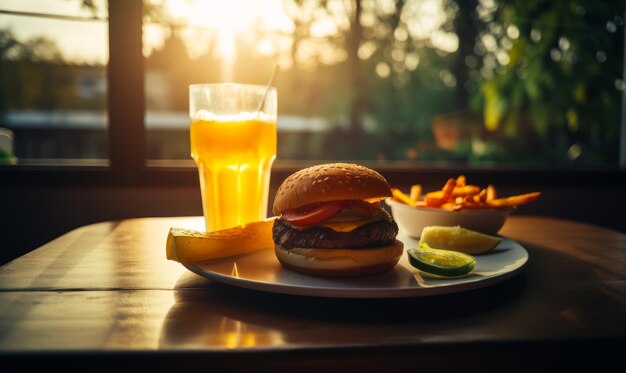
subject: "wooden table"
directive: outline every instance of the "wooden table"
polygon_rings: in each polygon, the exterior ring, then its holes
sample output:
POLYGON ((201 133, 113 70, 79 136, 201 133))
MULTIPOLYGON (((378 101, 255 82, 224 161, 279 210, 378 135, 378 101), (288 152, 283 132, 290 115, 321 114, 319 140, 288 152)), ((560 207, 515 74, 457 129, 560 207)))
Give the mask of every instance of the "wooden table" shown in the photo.
POLYGON ((333 299, 264 293, 221 285, 187 271, 182 265, 165 259, 165 239, 170 226, 202 226, 201 218, 149 218, 99 223, 77 229, 0 268, 0 367, 38 368, 93 371, 150 369, 156 371, 195 369, 322 371, 377 371, 398 368, 488 370, 492 371, 557 370, 564 368, 623 368, 626 343, 626 234, 572 221, 537 217, 511 216, 500 233, 523 244, 531 256, 525 272, 501 284, 457 294, 401 299, 333 299))

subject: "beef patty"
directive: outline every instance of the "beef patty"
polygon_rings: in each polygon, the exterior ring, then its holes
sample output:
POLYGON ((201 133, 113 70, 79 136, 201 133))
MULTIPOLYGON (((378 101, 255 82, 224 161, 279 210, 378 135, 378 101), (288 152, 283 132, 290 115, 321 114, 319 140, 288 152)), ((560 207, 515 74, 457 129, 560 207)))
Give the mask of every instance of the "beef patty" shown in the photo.
POLYGON ((393 243, 398 232, 398 226, 394 221, 382 220, 372 222, 361 226, 350 232, 337 232, 329 228, 320 226, 314 226, 304 229, 297 229, 284 220, 280 218, 274 221, 273 230, 273 239, 275 243, 286 249, 291 249, 296 247, 303 248, 328 248, 332 249, 341 248, 353 248, 379 246, 385 246, 393 243))

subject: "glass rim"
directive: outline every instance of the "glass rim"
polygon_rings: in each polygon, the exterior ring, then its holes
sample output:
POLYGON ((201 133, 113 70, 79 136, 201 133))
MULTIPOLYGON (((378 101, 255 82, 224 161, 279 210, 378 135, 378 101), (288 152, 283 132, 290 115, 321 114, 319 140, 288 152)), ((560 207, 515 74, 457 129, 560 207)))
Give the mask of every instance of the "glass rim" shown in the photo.
MULTIPOLYGON (((226 83, 198 83, 190 84, 189 87, 190 91, 192 89, 218 87, 227 87, 227 86, 243 88, 251 88, 255 90, 263 90, 263 92, 268 89, 267 85, 254 84, 240 83, 232 83, 228 82, 226 83)), ((277 90, 275 86, 270 86, 269 85, 269 90, 277 90)))

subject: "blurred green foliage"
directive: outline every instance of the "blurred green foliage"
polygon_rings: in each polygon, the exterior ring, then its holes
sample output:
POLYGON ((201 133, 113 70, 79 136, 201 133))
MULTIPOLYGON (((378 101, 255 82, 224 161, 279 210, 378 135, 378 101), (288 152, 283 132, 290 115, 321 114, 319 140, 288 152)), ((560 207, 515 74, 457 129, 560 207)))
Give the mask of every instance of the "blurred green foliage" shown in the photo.
MULTIPOLYGON (((444 161, 465 165, 505 164, 560 165, 616 165, 618 160, 622 98, 624 91, 624 0, 561 0, 463 1, 443 0, 438 14, 443 18, 437 28, 426 33, 415 32, 425 2, 406 0, 383 2, 365 0, 341 1, 317 1, 285 0, 285 8, 294 25, 294 34, 277 36, 290 40, 289 47, 269 56, 258 53, 256 46, 263 38, 277 37, 261 27, 238 39, 236 59, 228 62, 215 53, 215 37, 205 53, 191 58, 183 31, 188 26, 171 21, 161 2, 146 2, 144 22, 161 25, 167 32, 164 44, 146 56, 146 82, 157 76, 162 84, 146 87, 147 111, 188 111, 187 86, 192 83, 225 81, 224 70, 231 69, 230 80, 245 83, 265 84, 277 60, 291 62, 283 66, 275 84, 279 91, 279 117, 324 118, 329 128, 325 131, 289 131, 279 134, 279 159, 325 159, 399 161, 422 164, 444 161), (323 36, 313 35, 312 26, 320 19, 337 21, 337 33, 323 36)), ((78 102, 71 81, 73 72, 95 68, 66 62, 50 40, 17 40, 9 30, 0 31, 0 111, 14 109, 97 109, 107 104, 103 96, 78 102)), ((149 134, 151 156, 188 158, 188 145, 184 136, 149 134), (176 149, 159 150, 158 141, 176 149)))
POLYGON ((525 159, 532 162, 585 163, 603 163, 614 164, 618 159, 619 124, 624 86, 624 2, 615 0, 595 1, 505 1, 488 15, 492 19, 479 33, 479 38, 491 37, 496 46, 489 51, 483 42, 484 59, 507 60, 507 64, 495 63, 489 71, 483 63, 479 94, 473 97, 472 109, 483 112, 485 127, 497 137, 495 155, 502 158, 525 159))

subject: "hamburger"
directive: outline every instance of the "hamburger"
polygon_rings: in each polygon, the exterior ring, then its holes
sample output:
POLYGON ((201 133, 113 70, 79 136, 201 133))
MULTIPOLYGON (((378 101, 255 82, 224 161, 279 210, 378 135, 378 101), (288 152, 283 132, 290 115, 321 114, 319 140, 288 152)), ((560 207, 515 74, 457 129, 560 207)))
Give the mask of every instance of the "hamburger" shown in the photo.
POLYGON ((273 213, 280 217, 275 220, 272 232, 276 257, 284 267, 306 274, 331 277, 342 277, 368 275, 388 271, 396 265, 403 251, 403 243, 395 239, 399 228, 389 214, 381 208, 380 201, 392 195, 389 185, 383 176, 373 170, 359 165, 342 163, 320 165, 300 170, 290 176, 280 185, 273 202, 273 213))

